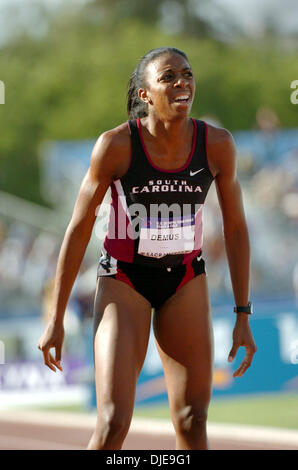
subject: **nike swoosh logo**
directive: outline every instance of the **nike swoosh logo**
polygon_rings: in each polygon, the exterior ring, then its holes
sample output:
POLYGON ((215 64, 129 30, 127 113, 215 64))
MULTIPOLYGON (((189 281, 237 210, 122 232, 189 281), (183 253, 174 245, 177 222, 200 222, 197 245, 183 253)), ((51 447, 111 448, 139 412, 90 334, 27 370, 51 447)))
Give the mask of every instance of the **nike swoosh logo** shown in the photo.
POLYGON ((190 171, 190 176, 194 176, 195 175, 205 169, 203 167, 202 169, 195 171, 194 172, 190 171))

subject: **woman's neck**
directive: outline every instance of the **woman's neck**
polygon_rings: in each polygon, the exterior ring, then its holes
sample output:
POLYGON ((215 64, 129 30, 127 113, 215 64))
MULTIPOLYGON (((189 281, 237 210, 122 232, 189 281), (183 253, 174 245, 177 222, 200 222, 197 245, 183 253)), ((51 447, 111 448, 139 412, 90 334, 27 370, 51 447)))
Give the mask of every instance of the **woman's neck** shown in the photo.
POLYGON ((175 147, 176 145, 181 146, 181 143, 186 140, 192 135, 193 129, 193 125, 190 118, 186 117, 174 120, 165 121, 155 117, 156 116, 148 116, 141 119, 141 124, 146 130, 146 136, 151 140, 156 140, 157 138, 162 147, 163 142, 168 147, 175 147))

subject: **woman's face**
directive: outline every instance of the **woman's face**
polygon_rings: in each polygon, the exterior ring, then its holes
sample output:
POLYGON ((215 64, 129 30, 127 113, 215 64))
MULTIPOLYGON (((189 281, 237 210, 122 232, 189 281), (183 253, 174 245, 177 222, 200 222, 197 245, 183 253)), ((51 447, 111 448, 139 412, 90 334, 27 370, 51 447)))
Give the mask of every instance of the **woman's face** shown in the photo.
POLYGON ((139 89, 139 97, 148 104, 149 115, 153 113, 163 119, 173 119, 179 116, 187 116, 191 109, 194 97, 195 89, 195 83, 191 67, 185 58, 179 54, 175 53, 164 53, 148 64, 145 71, 146 89, 139 89))

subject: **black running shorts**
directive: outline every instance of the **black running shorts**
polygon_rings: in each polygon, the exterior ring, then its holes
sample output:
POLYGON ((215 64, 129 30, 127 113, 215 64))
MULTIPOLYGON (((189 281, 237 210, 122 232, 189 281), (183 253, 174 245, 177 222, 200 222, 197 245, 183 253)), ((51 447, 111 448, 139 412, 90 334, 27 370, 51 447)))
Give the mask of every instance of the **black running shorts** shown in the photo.
POLYGON ((194 258, 190 263, 169 268, 161 267, 162 268, 144 266, 133 263, 129 263, 117 260, 106 253, 100 257, 97 273, 98 277, 109 276, 117 280, 124 282, 129 285, 149 301, 153 309, 159 309, 163 303, 188 282, 195 277, 206 272, 205 267, 205 263, 201 256, 194 258))

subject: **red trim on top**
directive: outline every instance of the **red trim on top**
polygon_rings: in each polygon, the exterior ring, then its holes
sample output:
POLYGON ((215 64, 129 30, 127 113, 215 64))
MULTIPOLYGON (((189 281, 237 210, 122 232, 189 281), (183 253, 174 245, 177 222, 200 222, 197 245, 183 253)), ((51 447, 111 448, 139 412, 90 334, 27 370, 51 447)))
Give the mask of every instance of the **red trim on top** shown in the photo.
POLYGON ((142 135, 141 128, 140 118, 137 118, 137 124, 139 135, 143 149, 148 160, 151 166, 152 166, 159 171, 167 173, 176 173, 181 171, 185 169, 190 163, 194 153, 197 137, 197 124, 195 120, 196 119, 191 118, 194 126, 193 138, 192 143, 192 147, 189 155, 187 159, 187 160, 183 166, 177 169, 167 169, 161 168, 154 164, 148 152, 142 135))
POLYGON ((207 143, 208 127, 207 123, 204 121, 203 121, 205 128, 205 148, 206 160, 209 171, 212 177, 214 178, 214 177, 210 169, 209 163, 208 160, 207 143))
POLYGON ((108 228, 103 245, 107 252, 116 259, 132 263, 134 255, 134 240, 128 237, 128 233, 130 222, 124 207, 122 206, 120 198, 114 182, 111 183, 111 210, 108 223, 108 228), (124 229, 126 233, 122 233, 124 229))
MULTIPOLYGON (((130 136, 130 143, 131 147, 130 156, 130 161, 129 166, 125 174, 127 174, 127 173, 130 168, 132 164, 132 149, 133 145, 132 147, 131 135, 131 131, 129 123, 129 120, 127 120, 127 124, 130 136)), ((124 176, 126 175, 122 175, 122 179, 123 177, 124 176)))

